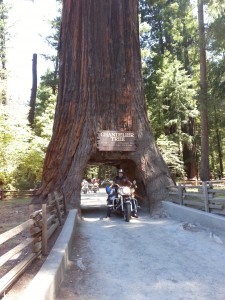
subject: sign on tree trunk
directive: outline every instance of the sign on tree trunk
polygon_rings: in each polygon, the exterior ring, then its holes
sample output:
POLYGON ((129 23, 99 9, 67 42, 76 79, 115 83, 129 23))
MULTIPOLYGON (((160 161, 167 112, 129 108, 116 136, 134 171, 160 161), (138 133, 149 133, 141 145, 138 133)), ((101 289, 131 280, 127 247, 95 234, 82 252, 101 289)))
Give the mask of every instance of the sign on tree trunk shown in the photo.
POLYGON ((98 134, 97 148, 101 151, 135 151, 136 148, 135 143, 135 137, 134 132, 128 131, 99 131, 98 134))

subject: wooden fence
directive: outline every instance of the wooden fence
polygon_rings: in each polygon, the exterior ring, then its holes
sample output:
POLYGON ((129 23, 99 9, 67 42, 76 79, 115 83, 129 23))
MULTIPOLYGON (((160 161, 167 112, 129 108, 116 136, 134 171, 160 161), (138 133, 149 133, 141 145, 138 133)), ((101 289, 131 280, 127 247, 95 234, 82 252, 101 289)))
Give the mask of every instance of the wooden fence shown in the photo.
POLYGON ((188 206, 209 212, 221 215, 225 215, 225 189, 221 188, 224 187, 224 183, 221 181, 214 182, 209 181, 205 182, 201 182, 201 184, 196 186, 197 185, 183 184, 179 183, 178 185, 174 186, 169 186, 167 187, 169 195, 169 201, 182 205, 188 206))
MULTIPOLYGON (((0 235, 0 247, 5 245, 3 244, 11 239, 15 240, 18 234, 20 234, 29 230, 30 237, 25 239, 20 243, 0 257, 0 268, 2 274, 3 272, 1 268, 9 263, 12 265, 14 260, 16 265, 10 269, 6 267, 7 273, 2 276, 0 280, 0 295, 2 295, 18 278, 33 261, 42 254, 47 256, 48 250, 48 241, 59 226, 63 224, 66 216, 66 208, 63 195, 56 192, 48 195, 48 200, 46 204, 42 204, 42 209, 32 212, 29 220, 10 230, 5 232, 0 235), (19 261, 18 257, 22 255, 22 260, 19 261)), ((12 242, 11 245, 16 244, 12 242)))
POLYGON ((31 197, 35 194, 36 190, 37 189, 31 190, 5 190, 1 189, 0 192, 0 200, 6 200, 8 198, 17 198, 19 197, 24 198, 31 197))

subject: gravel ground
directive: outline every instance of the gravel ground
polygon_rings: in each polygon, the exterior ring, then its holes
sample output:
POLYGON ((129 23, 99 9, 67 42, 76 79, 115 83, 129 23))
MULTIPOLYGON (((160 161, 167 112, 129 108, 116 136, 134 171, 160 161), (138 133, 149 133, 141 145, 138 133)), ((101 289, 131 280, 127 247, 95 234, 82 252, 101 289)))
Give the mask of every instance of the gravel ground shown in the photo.
POLYGON ((96 194, 82 195, 82 218, 78 225, 74 239, 73 248, 70 264, 65 280, 62 284, 57 300, 69 299, 86 300, 164 300, 225 300, 225 240, 221 237, 212 235, 209 231, 187 224, 181 223, 165 217, 151 217, 146 213, 140 210, 138 219, 133 219, 128 223, 124 221, 122 217, 114 216, 109 220, 104 219, 106 212, 106 195, 103 189, 96 194))

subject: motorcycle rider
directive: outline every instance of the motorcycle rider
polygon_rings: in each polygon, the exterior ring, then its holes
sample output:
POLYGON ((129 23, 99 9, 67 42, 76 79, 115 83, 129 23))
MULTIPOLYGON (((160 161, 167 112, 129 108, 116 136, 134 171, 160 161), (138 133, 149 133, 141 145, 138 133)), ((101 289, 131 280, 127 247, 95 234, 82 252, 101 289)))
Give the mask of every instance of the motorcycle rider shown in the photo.
MULTIPOLYGON (((134 187, 136 183, 136 180, 134 184, 130 181, 129 180, 124 174, 123 168, 118 170, 118 175, 113 178, 113 184, 110 186, 111 190, 109 193, 109 196, 107 200, 109 205, 110 204, 111 204, 112 200, 115 196, 117 192, 117 187, 116 189, 115 185, 123 186, 134 187)), ((132 205, 135 210, 133 214, 133 217, 138 218, 137 212, 137 208, 135 203, 136 202, 132 201, 132 205)), ((111 211, 110 206, 108 206, 107 211, 107 216, 105 217, 109 218, 111 214, 111 211)))
POLYGON ((84 191, 82 192, 87 193, 89 189, 88 186, 88 181, 85 179, 83 179, 81 183, 81 191, 84 191))
POLYGON ((118 175, 114 177, 113 182, 113 184, 118 184, 120 186, 125 186, 132 187, 132 183, 129 180, 124 174, 124 171, 121 169, 118 170, 118 175))

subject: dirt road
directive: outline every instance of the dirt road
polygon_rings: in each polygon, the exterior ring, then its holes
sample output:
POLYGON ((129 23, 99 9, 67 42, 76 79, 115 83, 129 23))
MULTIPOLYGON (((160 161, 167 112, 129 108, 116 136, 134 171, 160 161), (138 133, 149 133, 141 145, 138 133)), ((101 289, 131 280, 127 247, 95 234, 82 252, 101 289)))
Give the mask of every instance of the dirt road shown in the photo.
POLYGON ((225 241, 221 238, 213 235, 207 231, 187 224, 183 224, 167 218, 153 218, 141 211, 139 219, 132 219, 130 223, 125 222, 122 217, 114 216, 108 221, 104 219, 106 212, 106 193, 102 190, 96 194, 89 194, 82 197, 82 219, 79 223, 74 241, 70 267, 57 299, 104 300, 181 300, 225 300, 225 241))

